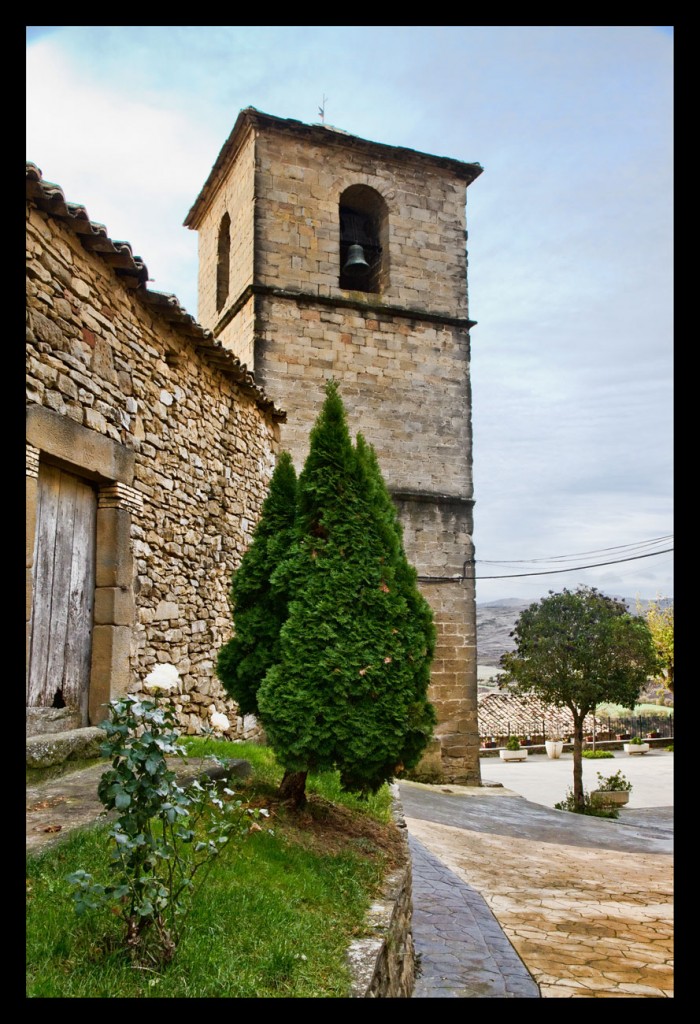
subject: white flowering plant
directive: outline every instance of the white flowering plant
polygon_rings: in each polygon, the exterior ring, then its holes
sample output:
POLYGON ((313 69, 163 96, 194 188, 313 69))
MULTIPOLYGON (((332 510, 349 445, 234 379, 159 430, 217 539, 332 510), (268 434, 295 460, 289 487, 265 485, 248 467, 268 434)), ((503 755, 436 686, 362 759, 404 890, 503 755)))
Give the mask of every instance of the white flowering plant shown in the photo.
POLYGON ((211 714, 211 722, 214 730, 223 733, 228 731, 231 727, 228 717, 224 714, 214 710, 211 714))
POLYGON ((146 678, 145 688, 154 691, 154 697, 143 699, 131 694, 110 702, 110 719, 103 724, 107 735, 100 752, 111 760, 111 766, 101 777, 97 792, 106 809, 120 814, 108 834, 115 843, 112 855, 113 881, 106 885, 95 883, 91 874, 79 869, 66 878, 73 887, 74 906, 79 915, 108 903, 125 920, 125 943, 136 959, 162 963, 172 958, 179 940, 187 908, 194 893, 194 875, 201 885, 214 859, 234 836, 258 830, 257 819, 268 814, 267 810, 247 808, 226 785, 220 790, 207 775, 193 781, 186 789, 177 784, 175 771, 168 764, 167 757, 187 757, 180 744, 174 707, 161 703, 157 693, 177 687, 179 674, 173 665, 160 665, 146 678))
POLYGON ((161 663, 156 666, 146 678, 144 685, 146 689, 153 690, 164 690, 168 691, 178 686, 179 682, 179 672, 175 666, 169 663, 161 663))

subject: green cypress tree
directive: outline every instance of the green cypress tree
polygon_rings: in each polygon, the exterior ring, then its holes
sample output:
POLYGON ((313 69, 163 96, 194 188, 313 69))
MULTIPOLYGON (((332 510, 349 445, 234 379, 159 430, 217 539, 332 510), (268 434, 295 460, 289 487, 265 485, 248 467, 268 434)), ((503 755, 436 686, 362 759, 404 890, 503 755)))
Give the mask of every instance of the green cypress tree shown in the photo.
POLYGON ((408 728, 404 739, 403 766, 408 771, 418 763, 432 735, 436 720, 435 710, 427 697, 436 642, 436 632, 432 609, 418 588, 416 570, 406 557, 403 542, 403 531, 396 508, 384 480, 374 448, 366 442, 362 434, 358 434, 356 444, 359 457, 365 461, 372 488, 371 499, 378 514, 383 514, 387 549, 393 559, 395 586, 406 603, 406 614, 401 625, 400 633, 406 657, 414 672, 415 701, 407 710, 408 728))
POLYGON ((288 556, 295 516, 297 478, 290 454, 284 451, 279 456, 252 540, 233 576, 230 594, 235 634, 217 653, 216 673, 227 693, 237 702, 241 714, 258 714, 257 694, 259 686, 267 671, 279 658, 279 633, 288 613, 288 596, 285 590, 273 587, 271 580, 274 570, 288 556))
POLYGON ((289 557, 273 575, 273 583, 290 594, 289 615, 280 632, 280 660, 269 669, 258 691, 259 713, 269 741, 286 772, 298 774, 296 790, 287 794, 296 804, 304 801, 305 772, 338 769, 345 789, 373 792, 402 769, 414 766, 429 740, 436 715, 426 696, 434 639, 432 617, 418 590, 403 552, 397 519, 374 456, 362 439, 357 450, 352 444, 336 382, 327 384, 325 403, 310 435, 309 453, 298 483, 295 534, 289 557))

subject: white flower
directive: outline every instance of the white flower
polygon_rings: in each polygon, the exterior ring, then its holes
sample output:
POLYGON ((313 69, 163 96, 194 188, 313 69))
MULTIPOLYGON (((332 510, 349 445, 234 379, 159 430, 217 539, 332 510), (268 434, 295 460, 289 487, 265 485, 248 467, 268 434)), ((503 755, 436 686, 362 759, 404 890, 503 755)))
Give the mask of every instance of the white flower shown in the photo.
POLYGON ((222 732, 228 731, 230 728, 230 721, 226 715, 215 711, 212 713, 211 718, 212 726, 216 729, 222 732))
POLYGON ((152 672, 145 678, 145 685, 148 689, 159 690, 157 689, 169 690, 178 685, 179 673, 175 666, 169 663, 165 663, 156 665, 152 672))

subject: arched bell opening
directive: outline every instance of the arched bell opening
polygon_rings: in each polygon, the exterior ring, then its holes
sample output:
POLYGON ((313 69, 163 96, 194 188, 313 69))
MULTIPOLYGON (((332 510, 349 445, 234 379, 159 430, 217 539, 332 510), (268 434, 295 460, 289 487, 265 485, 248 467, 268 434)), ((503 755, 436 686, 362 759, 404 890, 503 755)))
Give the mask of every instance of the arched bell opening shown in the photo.
POLYGON ((385 200, 378 192, 366 185, 352 185, 343 192, 339 200, 340 247, 339 288, 350 290, 378 293, 388 284, 388 212, 385 200))

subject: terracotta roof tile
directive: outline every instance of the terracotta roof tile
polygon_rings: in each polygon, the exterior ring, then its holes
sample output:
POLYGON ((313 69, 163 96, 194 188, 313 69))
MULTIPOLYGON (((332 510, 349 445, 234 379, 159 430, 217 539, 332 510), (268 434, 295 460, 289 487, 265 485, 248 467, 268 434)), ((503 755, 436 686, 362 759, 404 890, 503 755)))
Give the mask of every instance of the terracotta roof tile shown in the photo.
MULTIPOLYGON (((571 712, 565 708, 558 709, 535 698, 503 693, 490 693, 479 697, 478 705, 479 736, 532 735, 542 733, 544 724, 544 731, 547 736, 559 735, 565 737, 572 735, 573 719, 571 712)), ((593 716, 587 716, 584 722, 584 732, 589 733, 593 728, 593 716)), ((600 729, 601 722, 596 719, 596 731, 600 729)))
POLYGON ((275 407, 274 402, 255 381, 253 372, 218 341, 210 330, 204 328, 184 309, 175 295, 151 290, 146 287, 149 275, 147 268, 141 257, 133 255, 132 246, 127 242, 110 239, 105 225, 91 220, 84 206, 67 202, 60 186, 44 180, 41 170, 33 162, 26 162, 26 198, 50 216, 61 220, 76 233, 85 249, 96 254, 111 267, 124 285, 132 290, 154 315, 161 317, 180 334, 185 336, 195 349, 213 366, 230 376, 244 392, 252 396, 258 405, 279 422, 286 421, 286 412, 275 407))

